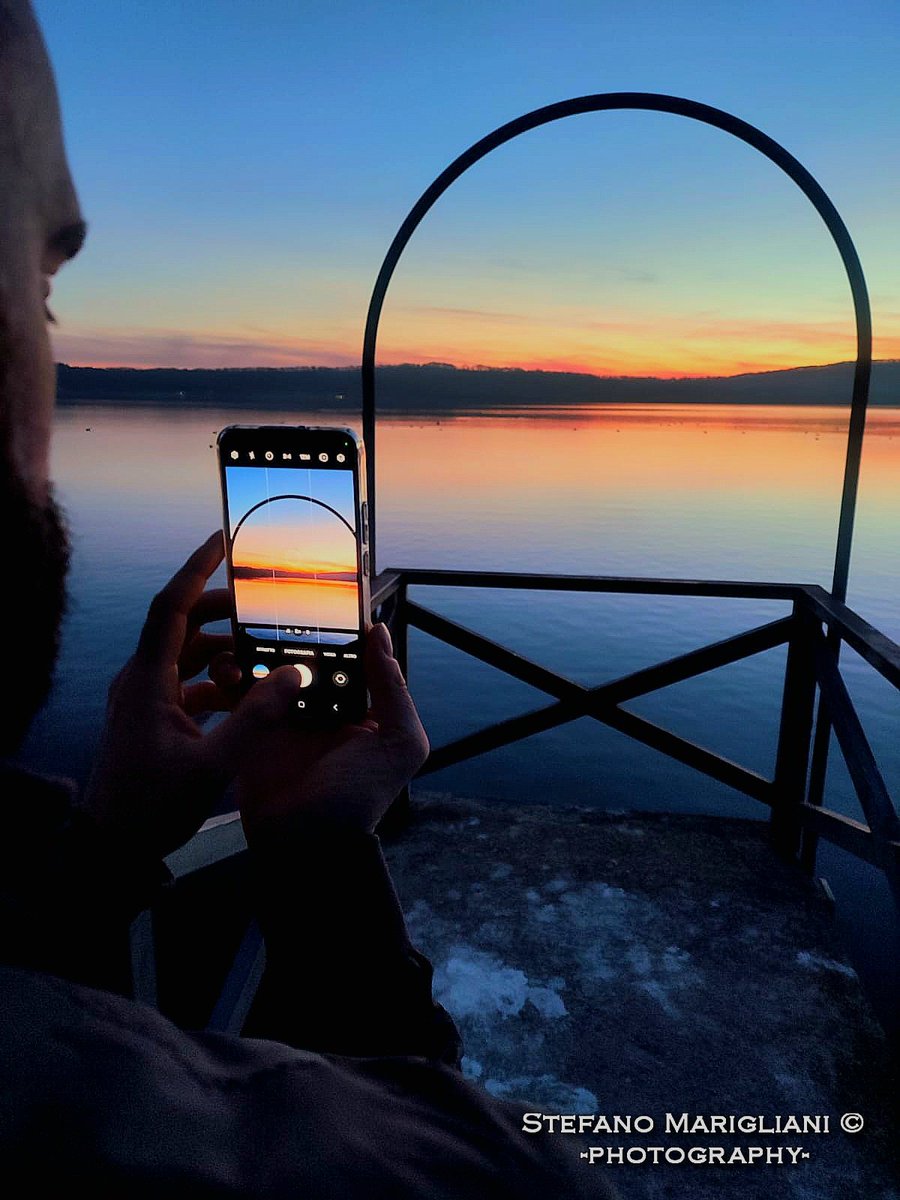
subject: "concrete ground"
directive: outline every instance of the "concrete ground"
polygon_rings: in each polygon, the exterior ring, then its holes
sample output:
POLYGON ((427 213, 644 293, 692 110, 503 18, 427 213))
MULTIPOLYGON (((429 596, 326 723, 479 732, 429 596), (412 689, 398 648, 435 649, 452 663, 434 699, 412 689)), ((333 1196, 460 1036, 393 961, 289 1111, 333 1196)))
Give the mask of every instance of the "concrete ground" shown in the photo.
POLYGON ((653 1132, 595 1132, 583 1139, 584 1147, 621 1148, 637 1159, 647 1147, 722 1148, 732 1165, 658 1163, 584 1164, 614 1180, 624 1198, 814 1200, 898 1200, 897 1125, 889 1112, 897 1085, 885 1042, 833 932, 830 905, 819 890, 772 855, 761 823, 733 819, 661 814, 612 815, 592 810, 506 805, 417 793, 411 826, 385 847, 414 941, 435 965, 435 993, 455 1018, 465 1040, 464 1072, 497 1096, 521 1098, 534 1113, 644 1117, 653 1121, 653 1132), (829 1120, 830 1132, 724 1132, 709 1121, 712 1115, 829 1120), (739 1161, 751 1148, 782 1149, 782 1165, 739 1161), (861 1113, 865 1123, 861 1133, 843 1132, 839 1123, 843 1113, 861 1113), (686 1113, 694 1133, 666 1132, 667 1113, 680 1122, 686 1113))

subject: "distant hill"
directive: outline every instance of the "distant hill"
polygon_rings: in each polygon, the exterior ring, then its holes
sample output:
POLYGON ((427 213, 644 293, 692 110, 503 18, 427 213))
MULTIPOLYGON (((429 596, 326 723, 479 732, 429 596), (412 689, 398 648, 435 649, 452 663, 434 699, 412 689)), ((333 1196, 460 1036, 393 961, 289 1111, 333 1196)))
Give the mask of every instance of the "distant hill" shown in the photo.
MULTIPOLYGON (((819 405, 848 404, 851 393, 853 364, 847 363, 719 377, 672 380, 497 368, 457 368, 446 363, 378 367, 376 400, 379 410, 424 413, 514 406, 627 403, 717 403, 819 405)), ((177 406, 258 407, 276 411, 315 410, 354 411, 361 406, 360 368, 299 367, 295 368, 152 369, 88 368, 57 364, 57 386, 59 403, 114 403, 131 402, 177 406)), ((874 363, 870 401, 873 405, 900 406, 900 360, 885 360, 874 363)))
POLYGON ((356 571, 342 571, 321 572, 272 568, 259 568, 234 564, 233 569, 233 578, 238 579, 254 580, 258 579, 296 581, 323 581, 356 583, 358 578, 356 571))

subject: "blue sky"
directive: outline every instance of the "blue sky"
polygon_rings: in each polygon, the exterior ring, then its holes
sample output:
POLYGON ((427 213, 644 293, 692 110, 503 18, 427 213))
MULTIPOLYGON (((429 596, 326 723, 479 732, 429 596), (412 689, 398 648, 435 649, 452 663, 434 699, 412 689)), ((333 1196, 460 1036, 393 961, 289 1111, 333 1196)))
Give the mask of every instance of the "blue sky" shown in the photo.
MULTIPOLYGON (((421 191, 451 159, 492 128, 535 107, 580 94, 624 90, 680 94, 733 112, 778 139, 816 175, 837 205, 857 243, 872 293, 878 356, 900 357, 900 238, 897 231, 900 8, 894 3, 805 3, 562 2, 558 3, 332 3, 142 0, 38 0, 36 7, 57 70, 70 156, 92 232, 86 250, 55 287, 58 356, 66 361, 137 365, 231 365, 357 362, 371 284, 395 230, 421 191)), ((764 160, 718 131, 657 114, 619 113, 576 118, 527 135, 472 169, 425 220, 402 262, 388 298, 380 341, 382 360, 539 365, 628 373, 717 373, 853 357, 849 295, 836 254, 805 199, 764 160)))
POLYGON ((230 519, 232 527, 255 505, 265 498, 276 495, 296 494, 314 497, 339 512, 355 528, 353 475, 351 471, 281 468, 271 471, 264 468, 227 466, 226 470, 230 519))

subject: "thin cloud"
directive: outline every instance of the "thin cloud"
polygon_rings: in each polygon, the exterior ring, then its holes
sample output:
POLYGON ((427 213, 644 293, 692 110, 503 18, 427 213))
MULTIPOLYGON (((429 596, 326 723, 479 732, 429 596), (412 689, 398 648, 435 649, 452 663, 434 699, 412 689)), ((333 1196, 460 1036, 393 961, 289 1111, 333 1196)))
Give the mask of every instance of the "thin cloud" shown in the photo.
POLYGON ((610 275, 628 283, 645 284, 653 284, 660 281, 660 276, 655 272, 638 268, 608 265, 600 268, 598 273, 610 275))
POLYGON ((67 331, 57 330, 53 338, 56 359, 74 365, 133 367, 204 367, 209 368, 271 366, 347 366, 359 361, 359 354, 340 342, 335 342, 272 339, 271 335, 255 337, 206 334, 186 334, 178 331, 102 330, 67 331))
POLYGON ((394 311, 407 317, 432 316, 460 318, 464 320, 473 320, 480 323, 487 321, 495 324, 518 325, 547 325, 549 319, 528 314, 510 313, 489 309, 420 305, 400 308, 394 311))
MULTIPOLYGON (((818 351, 830 349, 841 356, 854 344, 855 332, 852 317, 849 313, 845 319, 806 320, 746 317, 722 317, 712 313, 688 314, 651 314, 645 317, 613 318, 595 318, 574 315, 566 310, 551 309, 545 314, 508 312, 486 308, 466 308, 443 306, 409 306, 396 311, 407 319, 438 317, 467 323, 476 321, 486 330, 489 326, 529 328, 555 338, 569 331, 621 337, 689 339, 721 344, 722 351, 727 353, 727 343, 777 346, 785 343, 818 351)), ((900 315, 890 312, 879 312, 874 338, 876 355, 883 358, 896 357, 900 350, 900 315)))

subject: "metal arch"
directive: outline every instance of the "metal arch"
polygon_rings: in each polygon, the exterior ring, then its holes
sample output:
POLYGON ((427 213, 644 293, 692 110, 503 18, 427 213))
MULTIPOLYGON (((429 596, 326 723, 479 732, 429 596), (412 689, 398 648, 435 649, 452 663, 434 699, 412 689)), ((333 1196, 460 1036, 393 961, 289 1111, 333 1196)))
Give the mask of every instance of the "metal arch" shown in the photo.
POLYGON ((850 285, 855 314, 857 349, 841 506, 835 556, 832 595, 841 602, 846 598, 860 462, 871 371, 872 337, 870 308, 863 270, 848 230, 829 197, 808 170, 781 145, 755 127, 723 110, 687 99, 655 93, 621 92, 582 96, 539 108, 501 126, 474 144, 450 164, 423 193, 401 225, 388 250, 375 283, 367 314, 362 359, 362 397, 364 438, 367 449, 367 473, 371 556, 374 575, 376 546, 375 441, 375 356, 378 326, 388 285, 404 248, 428 211, 457 178, 491 151, 525 132, 572 115, 611 110, 635 110, 667 112, 722 129, 757 149, 778 166, 800 187, 828 228, 840 254, 850 285))
POLYGON ((295 494, 282 494, 264 499, 251 507, 241 518, 235 527, 230 540, 232 548, 237 535, 241 527, 250 515, 262 507, 277 500, 290 499, 304 500, 319 505, 334 514, 348 529, 355 539, 355 531, 343 515, 335 509, 321 500, 314 497, 295 494))

